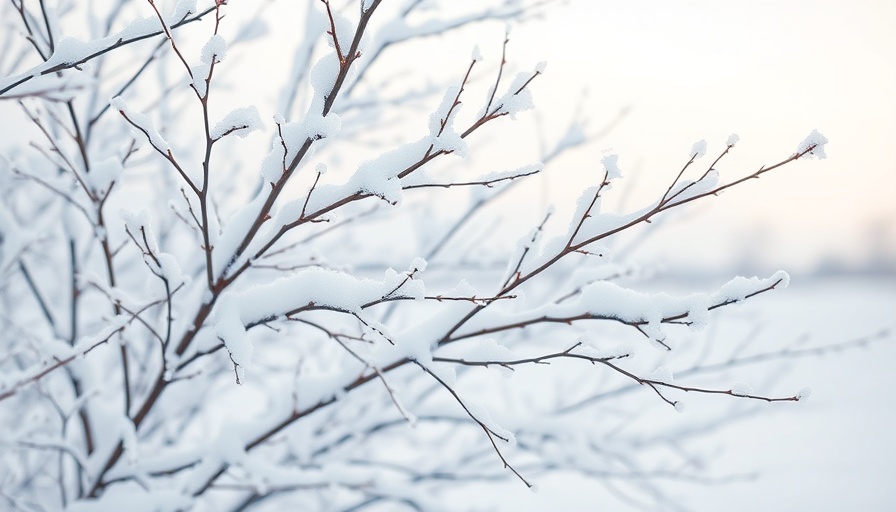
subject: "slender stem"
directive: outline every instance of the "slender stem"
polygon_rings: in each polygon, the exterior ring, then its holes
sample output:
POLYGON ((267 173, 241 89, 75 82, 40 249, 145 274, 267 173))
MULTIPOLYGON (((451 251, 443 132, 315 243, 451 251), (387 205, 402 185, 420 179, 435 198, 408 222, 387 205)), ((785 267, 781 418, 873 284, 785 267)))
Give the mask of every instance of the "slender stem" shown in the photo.
MULTIPOLYGON (((142 40, 149 39, 165 33, 161 30, 126 39, 121 38, 107 46, 77 60, 72 62, 64 62, 52 67, 41 70, 36 73, 30 73, 0 90, 0 96, 38 76, 43 76, 56 73, 66 69, 76 68, 81 65, 107 53, 142 40)), ((216 7, 211 7, 191 17, 186 17, 181 21, 170 26, 173 29, 200 20, 205 16, 216 9, 216 7)))
POLYGON ((50 328, 55 332, 56 330, 56 323, 51 313, 43 296, 38 289, 36 284, 33 279, 30 272, 27 267, 20 258, 18 261, 18 267, 24 278, 29 289, 37 302, 40 309, 50 328))

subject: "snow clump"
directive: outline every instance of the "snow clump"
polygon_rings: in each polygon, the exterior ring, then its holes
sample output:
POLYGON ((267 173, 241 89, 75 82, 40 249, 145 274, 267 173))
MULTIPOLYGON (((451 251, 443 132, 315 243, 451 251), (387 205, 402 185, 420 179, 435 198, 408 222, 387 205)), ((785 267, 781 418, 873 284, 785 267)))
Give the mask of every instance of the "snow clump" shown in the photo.
POLYGON ((817 130, 813 130, 802 143, 798 146, 796 155, 806 153, 806 157, 810 158, 814 157, 820 159, 826 158, 824 147, 829 141, 824 135, 820 134, 817 130))

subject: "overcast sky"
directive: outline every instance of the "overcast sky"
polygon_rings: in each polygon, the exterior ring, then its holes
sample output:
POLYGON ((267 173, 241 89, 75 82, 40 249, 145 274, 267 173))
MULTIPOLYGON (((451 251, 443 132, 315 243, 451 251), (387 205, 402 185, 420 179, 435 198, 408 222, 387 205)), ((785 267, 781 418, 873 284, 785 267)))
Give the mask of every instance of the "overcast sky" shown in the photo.
MULTIPOLYGON (((896 1, 688 1, 637 0, 631 1, 577 1, 553 11, 546 21, 516 29, 513 42, 521 54, 548 61, 548 72, 536 93, 537 106, 573 110, 578 92, 587 87, 586 111, 595 131, 626 105, 632 109, 615 130, 596 144, 591 155, 606 149, 618 153, 627 180, 618 187, 635 187, 629 205, 653 198, 677 172, 695 141, 706 138, 710 156, 721 150, 729 133, 737 133, 742 140, 720 168, 723 177, 738 177, 790 155, 811 130, 817 129, 830 139, 826 160, 801 162, 699 207, 685 224, 666 229, 674 238, 655 237, 652 247, 666 247, 669 261, 717 264, 751 251, 759 266, 791 266, 800 271, 830 257, 851 262, 863 261, 874 242, 896 260, 896 94, 896 1)), ((563 178, 554 173, 548 183, 555 194, 571 176, 584 174, 598 159, 580 158, 565 165, 563 178)))

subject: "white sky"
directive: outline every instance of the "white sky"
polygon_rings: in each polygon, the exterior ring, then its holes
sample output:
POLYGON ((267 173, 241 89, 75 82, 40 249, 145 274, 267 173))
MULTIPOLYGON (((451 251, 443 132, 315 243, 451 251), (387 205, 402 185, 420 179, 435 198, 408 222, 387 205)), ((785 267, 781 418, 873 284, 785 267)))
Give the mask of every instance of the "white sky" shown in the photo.
MULTIPOLYGON (((574 107, 576 94, 588 87, 587 111, 595 132, 623 106, 632 106, 631 114, 594 149, 618 151, 622 168, 629 171, 624 184, 638 189, 631 199, 649 200, 676 174, 693 142, 706 138, 710 156, 721 149, 729 133, 739 133, 742 141, 721 167, 723 176, 740 176, 789 155, 813 128, 828 136, 827 160, 801 162, 703 205, 688 223, 669 229, 678 239, 656 237, 653 247, 666 249, 684 239, 692 250, 671 249, 667 256, 670 261, 718 264, 753 249, 761 265, 810 266, 829 256, 855 263, 866 256, 869 244, 876 239, 896 258, 896 161, 893 155, 896 124, 896 1, 687 1, 637 0, 633 1, 576 1, 553 12, 545 22, 515 29, 513 42, 519 54, 549 61, 548 73, 536 88, 536 105, 569 113, 574 107)), ((567 175, 547 182, 553 190, 596 165, 581 158, 568 164, 567 175)))

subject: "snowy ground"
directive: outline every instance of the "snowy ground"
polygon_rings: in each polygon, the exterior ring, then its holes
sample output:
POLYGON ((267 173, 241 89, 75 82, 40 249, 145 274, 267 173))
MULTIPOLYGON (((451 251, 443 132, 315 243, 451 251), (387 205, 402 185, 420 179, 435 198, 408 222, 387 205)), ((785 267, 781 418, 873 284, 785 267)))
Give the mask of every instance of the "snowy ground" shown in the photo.
MULTIPOLYGON (((866 346, 802 359, 778 369, 773 389, 788 393, 810 385, 813 395, 806 403, 762 405, 761 413, 729 424, 704 437, 695 451, 712 455, 705 474, 715 476, 756 473, 756 478, 721 484, 701 484, 667 481, 660 485, 684 510, 705 511, 807 510, 818 511, 864 510, 869 511, 896 510, 896 486, 891 485, 896 469, 896 400, 891 393, 896 387, 896 337, 896 275, 868 277, 795 278, 791 287, 743 306, 738 314, 744 319, 758 313, 765 323, 756 342, 766 347, 776 343, 789 344, 806 334, 804 347, 839 343, 888 328, 891 334, 866 346)), ((471 509, 516 511, 533 510, 637 510, 615 498, 603 485, 574 475, 564 474, 538 480, 539 490, 535 495, 516 483, 501 487, 485 486, 464 500, 471 509)), ((667 413, 659 403, 656 414, 664 421, 689 422, 703 410, 726 405, 716 399, 691 403, 683 414, 667 413)))

